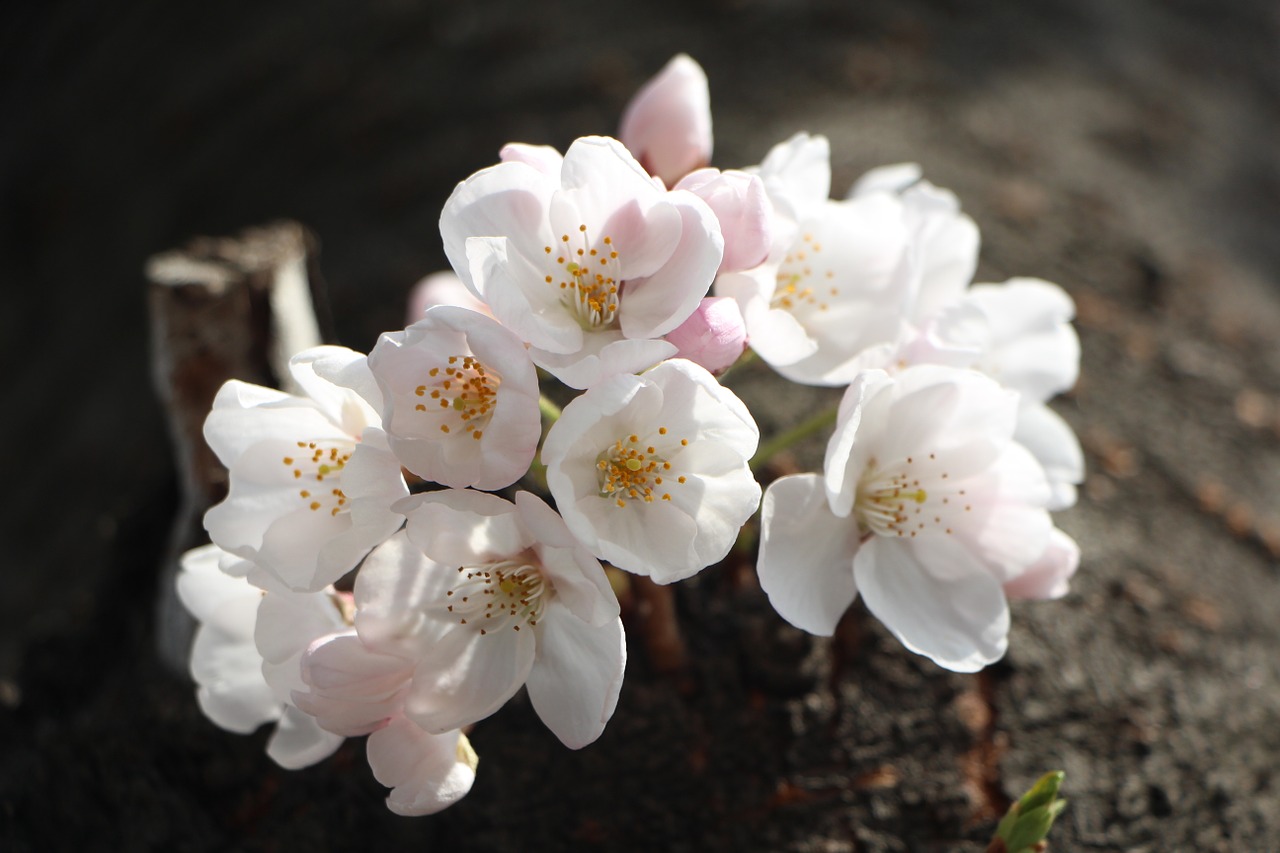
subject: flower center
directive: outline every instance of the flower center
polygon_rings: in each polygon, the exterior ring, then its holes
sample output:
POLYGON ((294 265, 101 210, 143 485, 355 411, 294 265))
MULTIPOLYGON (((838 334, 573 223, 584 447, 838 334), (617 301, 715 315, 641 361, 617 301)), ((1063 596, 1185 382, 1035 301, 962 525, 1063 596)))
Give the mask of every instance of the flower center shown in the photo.
POLYGON ((926 458, 907 457, 904 462, 881 470, 874 459, 870 460, 858 484, 854 504, 854 513, 863 534, 913 538, 927 530, 940 530, 950 536, 958 513, 970 512, 972 507, 967 498, 965 489, 954 489, 946 482, 950 476, 944 471, 935 470, 936 455, 931 453, 926 458), (922 487, 922 477, 930 485, 922 487))
POLYGON ((552 274, 545 275, 546 283, 558 286, 561 292, 561 300, 584 330, 594 331, 613 327, 616 322, 622 278, 619 256, 611 236, 605 236, 596 245, 587 233, 587 225, 579 225, 579 236, 575 241, 567 234, 562 235, 559 247, 545 246, 546 255, 555 257, 556 267, 552 274))
MULTIPOLYGON (((613 499, 617 508, 625 507, 632 499, 652 503, 656 498, 669 501, 673 498, 665 489, 673 484, 682 485, 687 479, 684 475, 671 476, 672 464, 667 460, 665 451, 661 453, 653 444, 642 443, 638 435, 632 434, 625 439, 619 439, 598 455, 596 464, 600 496, 613 499)), ((669 443, 667 427, 659 427, 660 443, 669 443)), ((679 447, 688 447, 688 439, 681 438, 679 447)))
POLYGON ((829 280, 834 278, 834 272, 829 269, 822 272, 821 278, 827 280, 825 285, 815 277, 813 267, 814 257, 821 253, 823 247, 809 234, 804 234, 799 245, 794 247, 784 258, 778 269, 774 294, 770 301, 770 308, 787 310, 794 313, 799 309, 816 309, 820 311, 828 311, 827 296, 834 297, 839 293, 838 288, 831 285, 829 280))
POLYGON ((429 381, 414 388, 414 396, 424 399, 414 405, 414 411, 432 413, 440 417, 439 429, 444 435, 468 432, 478 441, 492 416, 502 378, 471 355, 449 356, 445 367, 433 367, 428 371, 429 381))
POLYGON ((283 465, 292 470, 293 479, 300 481, 299 497, 312 512, 327 511, 332 517, 349 510, 349 500, 338 485, 341 481, 341 472, 354 451, 355 442, 327 441, 296 441, 297 455, 282 458, 283 465))
POLYGON ((508 628, 518 632, 523 625, 536 626, 550 598, 554 596, 554 589, 537 567, 521 559, 513 559, 470 567, 458 567, 459 580, 446 594, 448 612, 458 619, 459 624, 473 626, 483 635, 508 628))

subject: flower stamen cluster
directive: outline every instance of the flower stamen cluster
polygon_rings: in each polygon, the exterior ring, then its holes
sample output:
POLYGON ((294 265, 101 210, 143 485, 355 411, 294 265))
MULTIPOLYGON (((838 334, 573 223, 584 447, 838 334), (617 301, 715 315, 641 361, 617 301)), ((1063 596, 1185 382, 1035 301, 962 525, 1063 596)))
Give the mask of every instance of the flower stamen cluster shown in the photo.
MULTIPOLYGON (((672 463, 653 445, 640 446, 640 436, 631 433, 625 441, 617 439, 611 447, 601 452, 597 461, 600 496, 614 499, 617 508, 625 508, 630 500, 639 500, 651 504, 655 498, 655 488, 669 485, 673 480, 661 476, 672 470, 672 463)), ((658 494, 661 500, 672 501, 671 493, 664 490, 658 494)), ((684 484, 688 478, 680 474, 673 481, 678 484, 684 484)), ((658 434, 664 437, 668 432, 667 427, 659 427, 658 434)), ((681 439, 681 446, 688 446, 688 439, 681 439)))
POLYGON ((415 411, 429 413, 438 407, 441 414, 457 413, 455 418, 439 423, 438 430, 447 435, 458 429, 464 433, 469 433, 474 440, 480 440, 495 408, 502 377, 494 371, 488 370, 480 360, 470 355, 451 355, 443 369, 444 379, 439 378, 443 368, 436 366, 428 370, 429 382, 413 389, 417 397, 426 397, 435 402, 430 406, 425 402, 414 404, 415 411))
MULTIPOLYGON (((583 329, 588 331, 615 328, 620 305, 621 263, 611 235, 603 237, 600 249, 593 246, 587 233, 587 226, 583 224, 578 227, 582 237, 582 247, 569 249, 570 235, 564 234, 561 238, 562 247, 555 260, 563 272, 559 274, 558 286, 562 291, 562 303, 570 309, 583 329)), ((547 275, 545 281, 549 284, 555 282, 557 276, 547 275)), ((543 248, 547 255, 554 254, 551 245, 543 248)))
POLYGON ((456 586, 445 593, 450 602, 446 607, 447 611, 457 617, 460 625, 479 624, 478 633, 482 635, 509 627, 518 632, 523 624, 531 628, 537 626, 540 618, 554 594, 554 590, 534 564, 518 559, 510 559, 475 567, 458 567, 457 572, 462 576, 456 586))

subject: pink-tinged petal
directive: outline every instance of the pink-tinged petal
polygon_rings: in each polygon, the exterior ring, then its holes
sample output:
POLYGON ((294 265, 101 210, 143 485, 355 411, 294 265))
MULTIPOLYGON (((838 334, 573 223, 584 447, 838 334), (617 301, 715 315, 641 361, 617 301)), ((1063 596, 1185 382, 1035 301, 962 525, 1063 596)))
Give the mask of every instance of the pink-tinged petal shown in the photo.
POLYGON ((713 144, 708 80, 702 68, 687 55, 681 54, 672 59, 661 71, 638 91, 624 111, 619 132, 620 139, 650 173, 671 186, 683 176, 709 162, 713 144))
POLYGON ((413 673, 413 664, 402 657, 377 653, 366 647, 352 630, 348 633, 332 635, 315 642, 302 659, 302 677, 309 691, 295 691, 293 698, 296 706, 317 719, 320 727, 337 734, 353 736, 369 733, 398 711, 404 699, 405 689, 413 673))
POLYGON ((438 631, 433 620, 423 620, 423 614, 446 609, 445 600, 458 564, 444 565, 430 559, 409 539, 407 531, 402 530, 377 548, 366 558, 356 579, 354 593, 357 606, 356 629, 366 646, 379 652, 412 656, 431 643, 438 631))
POLYGON ((321 729, 316 720, 292 705, 285 707, 284 712, 267 744, 267 755, 284 769, 296 770, 313 765, 333 754, 344 741, 344 737, 321 729))
POLYGON ((382 413, 389 443, 400 464, 419 476, 453 488, 501 489, 511 484, 528 470, 540 432, 536 371, 522 342, 487 315, 451 306, 437 306, 403 332, 383 333, 368 360, 386 401, 382 413))
POLYGON ((622 331, 630 338, 657 337, 673 330, 693 312, 710 287, 722 260, 724 245, 719 223, 708 205, 695 195, 684 191, 674 191, 666 197, 679 214, 681 223, 678 244, 663 266, 645 278, 629 276, 621 294, 620 323, 622 331))
POLYGON ((620 331, 610 330, 583 334, 583 346, 576 352, 566 355, 531 347, 529 353, 534 362, 564 384, 575 389, 584 389, 596 386, 619 374, 639 373, 677 354, 677 347, 666 340, 654 339, 630 340, 620 331))
POLYGON ((848 198, 878 192, 885 192, 899 194, 920 180, 922 176, 922 168, 917 164, 908 162, 873 168, 860 177, 851 188, 847 196, 848 198))
POLYGON ((592 626, 577 618, 560 602, 552 601, 539 625, 537 655, 528 676, 527 687, 530 700, 543 723, 569 748, 578 749, 595 741, 600 735, 615 709, 622 683, 626 660, 626 644, 621 621, 617 617, 599 626, 592 626))
POLYGON ((1058 599, 1069 593, 1069 581, 1079 567, 1080 549, 1072 538, 1055 527, 1051 532, 1048 546, 1040 558, 1021 574, 1004 584, 1005 595, 1011 600, 1026 599, 1058 599))
POLYGON ((466 241, 465 252, 478 293, 489 305, 495 317, 523 341, 545 350, 561 353, 576 353, 583 346, 583 331, 560 301, 559 290, 546 285, 544 275, 531 262, 514 251, 506 237, 474 237, 466 241))
POLYGON ((691 191, 708 204, 718 220, 724 241, 724 252, 719 271, 723 273, 746 270, 764 263, 768 255, 774 235, 774 219, 773 208, 759 176, 736 170, 721 172, 715 169, 701 169, 686 176, 674 189, 691 191))
POLYGON ((532 536, 520 524, 515 507, 511 502, 492 494, 469 490, 443 490, 415 495, 396 506, 408 518, 407 529, 409 539, 436 563, 453 567, 478 564, 515 557, 533 544, 532 536))
POLYGON ((974 552, 980 555, 990 570, 1001 581, 1010 580, 1038 558, 1047 546, 1053 525, 1045 506, 1050 498, 1050 490, 1042 467, 1026 449, 1015 443, 1009 445, 984 476, 966 482, 974 484, 967 495, 972 501, 975 523, 962 528, 963 538, 974 543, 974 552))
POLYGON ((830 636, 844 613, 858 594, 853 572, 853 559, 859 548, 857 522, 833 515, 826 503, 822 480, 817 474, 789 475, 773 482, 764 494, 761 525, 761 542, 757 568, 761 585, 777 612, 790 623, 813 634, 830 636))
POLYGON ((747 337, 745 322, 736 300, 729 297, 709 297, 702 300, 697 310, 681 325, 666 336, 666 340, 678 348, 678 357, 693 361, 714 374, 719 374, 735 364, 745 350, 747 337))
POLYGON ((1076 503, 1076 486, 1084 480, 1084 457, 1078 439, 1069 424, 1045 404, 1024 400, 1019 410, 1014 440, 1029 450, 1044 469, 1052 492, 1045 508, 1051 511, 1063 510, 1076 503))
POLYGON ((474 783, 477 763, 476 757, 464 735, 457 730, 440 734, 430 734, 404 717, 396 717, 368 737, 367 756, 375 778, 382 784, 393 789, 387 800, 388 807, 395 815, 414 816, 433 814, 455 803, 468 793, 474 783))
POLYGON ((981 570, 940 577, 921 563, 911 543, 874 537, 862 546, 854 560, 854 577, 858 589, 868 608, 908 649, 932 659, 936 664, 956 672, 975 672, 1003 657, 1006 650, 1009 621, 1008 605, 998 580, 981 570))
POLYGON ((544 145, 533 145, 521 143, 508 143, 499 152, 500 160, 504 162, 520 162, 532 167, 541 173, 553 179, 558 183, 563 160, 563 156, 553 147, 544 145))
POLYGON ((466 245, 469 238, 484 237, 500 237, 512 241, 515 253, 529 256, 553 242, 546 215, 551 196, 558 184, 555 179, 522 162, 506 162, 481 170, 457 186, 445 205, 440 218, 440 230, 449 262, 462 281, 479 296, 492 305, 493 299, 486 296, 473 278, 466 245))
POLYGON ((606 137, 584 137, 575 141, 566 153, 562 171, 562 190, 554 195, 548 207, 554 239, 562 242, 566 234, 574 241, 582 224, 587 225, 586 237, 595 243, 608 235, 616 246, 625 279, 648 276, 661 267, 671 255, 679 239, 681 226, 678 214, 666 201, 667 194, 660 189, 621 143, 606 137), (592 233, 599 227, 602 233, 592 233))
POLYGON ((493 316, 487 304, 475 296, 453 271, 432 273, 421 280, 412 288, 407 304, 408 308, 406 312, 407 324, 412 324, 420 320, 427 309, 440 305, 447 305, 465 308, 491 316, 493 316))
POLYGON ((405 715, 430 733, 442 733, 476 722, 493 714, 514 695, 526 681, 535 656, 536 640, 534 630, 503 630, 482 634, 472 626, 459 625, 439 638, 427 655, 419 660, 414 674, 412 687, 405 701, 405 715))
POLYGON ((342 615, 329 592, 310 594, 268 594, 261 597, 253 634, 254 642, 264 661, 271 663, 279 663, 301 655, 317 638, 346 629, 342 615))
POLYGON ((617 618, 619 611, 618 603, 601 565, 571 533, 561 517, 536 495, 523 491, 516 494, 515 501, 521 520, 535 540, 534 547, 539 557, 544 575, 550 579, 558 598, 574 617, 590 625, 598 626, 617 618))

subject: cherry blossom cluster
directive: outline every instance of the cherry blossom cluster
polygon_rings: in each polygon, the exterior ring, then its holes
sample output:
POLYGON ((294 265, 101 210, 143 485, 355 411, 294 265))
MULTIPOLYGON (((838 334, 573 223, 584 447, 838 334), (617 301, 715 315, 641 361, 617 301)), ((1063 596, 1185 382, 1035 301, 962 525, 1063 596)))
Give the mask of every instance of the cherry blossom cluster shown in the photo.
POLYGON ((759 581, 782 618, 815 634, 830 634, 856 596, 909 648, 952 670, 975 671, 1004 654, 1009 626, 1008 599, 1062 596, 1080 553, 1048 513, 1072 505, 1083 462, 1074 434, 1045 402, 1075 383, 1079 355, 1070 299, 1055 285, 1032 279, 973 285, 979 232, 951 194, 924 181, 913 165, 876 170, 832 201, 827 140, 802 134, 775 147, 756 168, 709 169, 712 141, 707 80, 695 61, 680 55, 638 93, 624 114, 618 139, 587 136, 562 153, 542 145, 508 144, 496 163, 461 182, 444 206, 439 228, 452 271, 430 277, 416 290, 408 328, 383 334, 367 355, 332 345, 305 350, 291 360, 292 394, 231 380, 217 393, 204 435, 229 472, 229 494, 204 517, 212 544, 186 554, 177 591, 199 624, 190 662, 201 708, 216 724, 238 733, 275 723, 267 754, 284 767, 305 767, 331 754, 346 737, 367 736, 368 762, 400 815, 434 813, 463 797, 474 783, 477 759, 464 731, 495 712, 523 687, 538 716, 565 745, 576 750, 598 739, 618 702, 626 661, 624 628, 606 565, 669 585, 722 561, 759 510, 759 581), (750 411, 717 377, 737 362, 757 356, 790 381, 845 388, 821 472, 782 477, 763 492, 750 465, 761 437, 750 411), (561 410, 543 395, 551 381, 579 393, 561 410))

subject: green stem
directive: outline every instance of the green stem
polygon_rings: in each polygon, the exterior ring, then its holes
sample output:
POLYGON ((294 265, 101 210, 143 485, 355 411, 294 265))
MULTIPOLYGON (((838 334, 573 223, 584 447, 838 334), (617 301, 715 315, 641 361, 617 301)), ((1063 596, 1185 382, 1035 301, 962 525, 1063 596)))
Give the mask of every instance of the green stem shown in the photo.
POLYGON ((804 439, 833 425, 837 420, 838 406, 834 406, 815 415, 786 431, 775 436, 760 446, 750 461, 750 466, 753 472, 759 471, 775 455, 804 439))
POLYGON ((562 413, 561 408, 544 396, 540 396, 539 403, 539 408, 543 417, 553 424, 559 419, 562 413))

